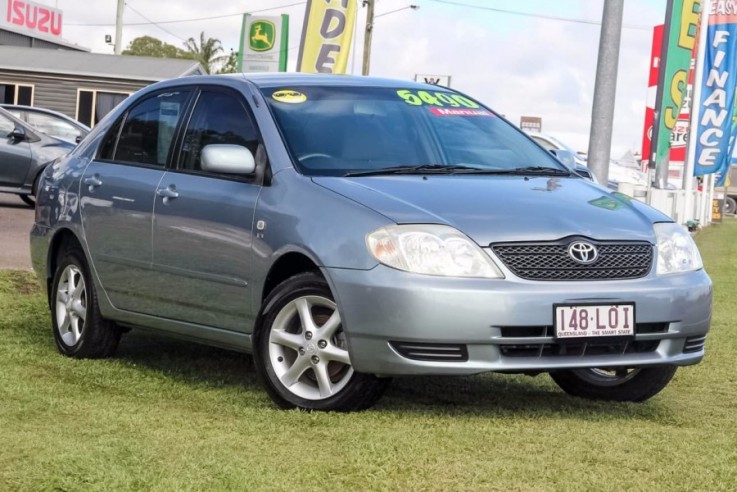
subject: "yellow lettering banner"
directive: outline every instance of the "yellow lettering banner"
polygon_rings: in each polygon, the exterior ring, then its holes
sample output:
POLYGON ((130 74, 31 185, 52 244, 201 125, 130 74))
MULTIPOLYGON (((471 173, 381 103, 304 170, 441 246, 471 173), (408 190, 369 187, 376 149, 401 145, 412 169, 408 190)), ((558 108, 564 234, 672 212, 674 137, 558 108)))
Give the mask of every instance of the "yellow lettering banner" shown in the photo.
POLYGON ((357 7, 356 0, 308 0, 306 9, 297 67, 298 72, 345 74, 346 70, 354 31, 357 7))

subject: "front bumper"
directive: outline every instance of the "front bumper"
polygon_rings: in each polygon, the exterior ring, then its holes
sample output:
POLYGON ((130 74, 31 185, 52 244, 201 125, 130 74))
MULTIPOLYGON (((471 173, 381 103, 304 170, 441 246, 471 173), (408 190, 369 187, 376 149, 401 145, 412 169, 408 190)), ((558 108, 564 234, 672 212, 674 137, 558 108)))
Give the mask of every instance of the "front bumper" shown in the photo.
POLYGON ((514 278, 499 280, 446 278, 405 273, 381 265, 369 271, 327 268, 324 272, 331 282, 341 314, 353 365, 357 371, 382 375, 461 375, 489 371, 512 372, 539 372, 570 368, 669 365, 689 365, 698 363, 704 357, 703 340, 710 327, 712 288, 711 282, 704 270, 665 277, 649 276, 643 279, 615 281, 559 282, 526 281, 514 278), (599 340, 562 347, 552 337, 553 303, 634 302, 636 306, 636 333, 634 342, 615 343, 599 340), (466 357, 462 360, 420 360, 400 348, 414 344, 430 347, 462 347, 466 357))

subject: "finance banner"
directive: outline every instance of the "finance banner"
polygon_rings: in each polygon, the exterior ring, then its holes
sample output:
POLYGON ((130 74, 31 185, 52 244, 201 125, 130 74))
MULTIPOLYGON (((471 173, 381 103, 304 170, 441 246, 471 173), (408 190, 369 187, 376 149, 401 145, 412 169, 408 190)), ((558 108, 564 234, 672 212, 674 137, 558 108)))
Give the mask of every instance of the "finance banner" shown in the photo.
POLYGON ((357 7, 356 0, 308 0, 307 4, 297 65, 297 72, 342 74, 346 73, 355 24, 357 7))
POLYGON ((737 0, 721 0, 710 4, 706 42, 704 48, 704 66, 702 78, 697 82, 701 88, 701 96, 695 114, 697 135, 694 174, 698 176, 717 172, 716 186, 722 186, 727 177, 737 135, 737 122, 735 93, 737 88, 737 0))
POLYGON ((288 15, 274 16, 253 16, 249 14, 244 14, 243 19, 238 64, 238 71, 243 72, 285 72, 287 68, 287 63, 289 20, 288 15))

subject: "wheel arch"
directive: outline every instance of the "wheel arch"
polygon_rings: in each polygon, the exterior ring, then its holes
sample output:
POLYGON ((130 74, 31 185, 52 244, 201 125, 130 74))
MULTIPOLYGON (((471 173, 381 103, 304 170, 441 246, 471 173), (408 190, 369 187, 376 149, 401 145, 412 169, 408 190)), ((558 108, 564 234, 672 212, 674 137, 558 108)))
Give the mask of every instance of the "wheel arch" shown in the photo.
MULTIPOLYGON (((260 293, 259 303, 262 307, 269 295, 280 283, 298 274, 313 271, 318 273, 324 277, 319 266, 317 261, 308 254, 302 251, 293 250, 284 253, 272 264, 267 273, 260 293)), ((261 314, 268 312, 269 306, 264 306, 261 314)))
POLYGON ((82 243, 75 233, 70 228, 60 228, 53 236, 50 241, 47 255, 46 272, 47 291, 50 299, 51 291, 51 284, 56 267, 60 257, 60 252, 68 250, 76 246, 82 250, 82 243))

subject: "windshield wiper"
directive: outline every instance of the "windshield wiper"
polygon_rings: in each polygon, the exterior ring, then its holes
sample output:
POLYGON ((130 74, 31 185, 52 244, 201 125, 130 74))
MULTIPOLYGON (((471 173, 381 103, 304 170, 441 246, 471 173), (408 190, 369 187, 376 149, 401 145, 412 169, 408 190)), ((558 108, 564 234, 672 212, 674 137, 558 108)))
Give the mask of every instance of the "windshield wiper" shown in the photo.
POLYGON ((550 176, 570 176, 572 172, 565 170, 556 168, 541 166, 522 167, 511 169, 491 169, 461 165, 433 165, 401 166, 362 171, 351 172, 344 174, 345 177, 402 174, 474 174, 497 175, 527 175, 550 176))
POLYGON ((499 169, 489 172, 495 174, 518 175, 527 175, 550 176, 569 176, 573 173, 568 170, 543 166, 532 166, 528 167, 521 167, 510 169, 499 169))
POLYGON ((400 166, 390 167, 371 170, 349 172, 343 175, 346 177, 380 175, 405 174, 455 174, 461 172, 468 172, 485 171, 479 168, 462 165, 447 165, 427 164, 426 165, 400 166))

